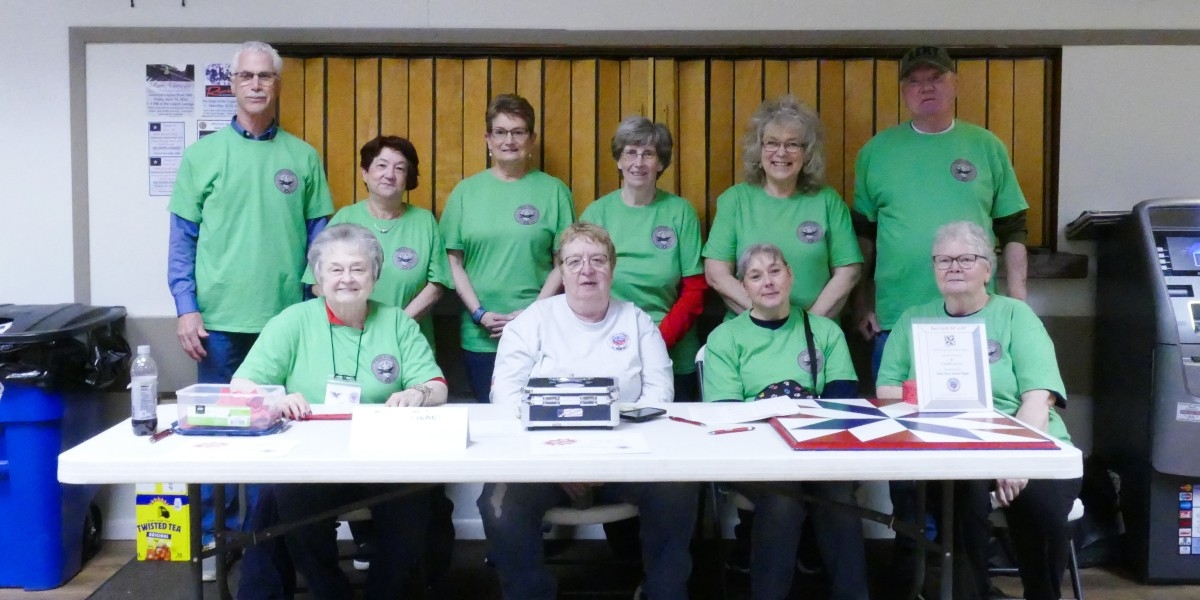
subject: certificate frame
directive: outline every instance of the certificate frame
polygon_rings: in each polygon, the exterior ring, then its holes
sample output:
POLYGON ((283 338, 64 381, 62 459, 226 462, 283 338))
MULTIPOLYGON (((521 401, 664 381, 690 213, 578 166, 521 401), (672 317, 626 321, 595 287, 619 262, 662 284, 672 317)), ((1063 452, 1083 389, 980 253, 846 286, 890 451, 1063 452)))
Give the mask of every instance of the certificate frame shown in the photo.
POLYGON ((994 411, 987 346, 986 326, 981 318, 948 318, 918 318, 912 320, 913 354, 916 378, 918 408, 923 411, 994 411))

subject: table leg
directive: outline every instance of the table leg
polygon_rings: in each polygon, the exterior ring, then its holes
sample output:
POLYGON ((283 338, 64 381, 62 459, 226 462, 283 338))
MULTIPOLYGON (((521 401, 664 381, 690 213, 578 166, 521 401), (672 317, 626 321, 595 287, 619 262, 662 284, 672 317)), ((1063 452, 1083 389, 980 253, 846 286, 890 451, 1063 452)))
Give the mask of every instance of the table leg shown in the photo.
POLYGON ((228 588, 227 557, 227 546, 225 522, 226 518, 226 509, 225 488, 224 484, 215 484, 213 488, 213 506, 214 516, 213 523, 214 531, 216 582, 219 599, 224 600, 233 600, 228 588))
POLYGON ((191 561, 192 595, 193 600, 203 600, 202 561, 202 536, 201 501, 200 484, 188 484, 187 488, 189 508, 189 524, 191 535, 189 540, 191 561))
POLYGON ((951 600, 953 593, 953 564, 952 555, 954 544, 954 481, 942 481, 942 515, 939 533, 942 539, 941 548, 941 558, 942 570, 940 590, 940 597, 944 600, 951 600))
MULTIPOLYGON (((914 572, 909 589, 904 597, 912 599, 918 598, 923 590, 926 570, 927 536, 926 502, 927 492, 927 481, 915 481, 915 505, 914 510, 917 535, 915 542, 914 572)), ((897 531, 897 535, 901 534, 897 531)))

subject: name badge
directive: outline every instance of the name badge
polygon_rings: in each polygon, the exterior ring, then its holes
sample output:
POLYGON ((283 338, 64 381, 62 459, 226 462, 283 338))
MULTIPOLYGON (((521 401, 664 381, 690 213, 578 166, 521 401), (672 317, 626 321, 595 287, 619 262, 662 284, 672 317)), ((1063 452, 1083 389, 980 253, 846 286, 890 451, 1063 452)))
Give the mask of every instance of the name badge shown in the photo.
POLYGON ((335 377, 327 381, 324 402, 325 405, 341 405, 346 406, 359 404, 361 397, 361 385, 353 380, 335 377))

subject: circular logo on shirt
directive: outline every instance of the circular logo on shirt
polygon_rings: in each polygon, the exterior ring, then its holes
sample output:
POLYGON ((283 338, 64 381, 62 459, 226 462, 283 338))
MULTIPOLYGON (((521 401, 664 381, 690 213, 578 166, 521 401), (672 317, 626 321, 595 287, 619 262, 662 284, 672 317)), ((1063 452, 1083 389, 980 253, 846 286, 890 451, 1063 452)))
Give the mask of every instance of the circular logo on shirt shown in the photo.
POLYGON ((969 160, 963 159, 956 159, 951 166, 951 173, 954 178, 962 182, 971 182, 977 177, 977 168, 969 160))
POLYGON ((804 243, 811 244, 816 243, 822 240, 824 231, 820 224, 814 221, 805 221, 799 225, 796 232, 798 239, 804 243))
POLYGON ((536 207, 531 204, 526 204, 521 206, 515 211, 514 218, 519 224, 526 225, 531 225, 537 222, 540 217, 540 213, 536 207))
POLYGON ((388 384, 392 383, 397 379, 399 372, 397 359, 393 356, 389 354, 382 354, 375 357, 371 364, 371 369, 377 380, 382 383, 388 384))
POLYGON ((653 229, 651 239, 654 246, 665 251, 672 248, 677 244, 677 237, 675 231, 669 226, 658 226, 653 229))
POLYGON ((987 350, 989 363, 994 364, 1001 360, 1003 356, 1003 351, 999 342, 992 339, 988 339, 987 344, 987 350))
POLYGON ((281 193, 289 195, 296 191, 298 184, 298 177, 294 172, 289 169, 281 169, 274 175, 274 182, 276 187, 281 193))
POLYGON ((407 247, 401 247, 396 250, 393 255, 393 262, 395 266, 403 270, 411 270, 416 266, 418 257, 416 251, 407 247))
POLYGON ((613 350, 622 351, 628 347, 629 343, 629 337, 623 333, 616 333, 610 340, 610 346, 613 350))
MULTIPOLYGON (((808 350, 806 349, 799 354, 797 358, 797 362, 801 369, 807 374, 813 372, 813 367, 811 366, 811 362, 808 350)), ((825 358, 820 349, 815 349, 817 354, 815 370, 819 373, 823 371, 825 358)))
POLYGON ((961 387, 961 382, 956 378, 949 378, 946 383, 947 389, 952 392, 957 392, 961 387))

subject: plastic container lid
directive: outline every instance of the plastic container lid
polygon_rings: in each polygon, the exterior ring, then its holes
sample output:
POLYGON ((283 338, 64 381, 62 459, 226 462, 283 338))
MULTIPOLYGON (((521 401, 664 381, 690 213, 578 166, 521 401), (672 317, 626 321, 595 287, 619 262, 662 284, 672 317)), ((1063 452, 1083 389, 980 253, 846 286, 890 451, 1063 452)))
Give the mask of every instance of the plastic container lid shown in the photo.
POLYGON ((127 316, 125 308, 120 306, 108 307, 97 307, 73 303, 48 305, 18 305, 8 304, 0 305, 0 343, 23 344, 50 341, 74 336, 115 322, 127 316))

